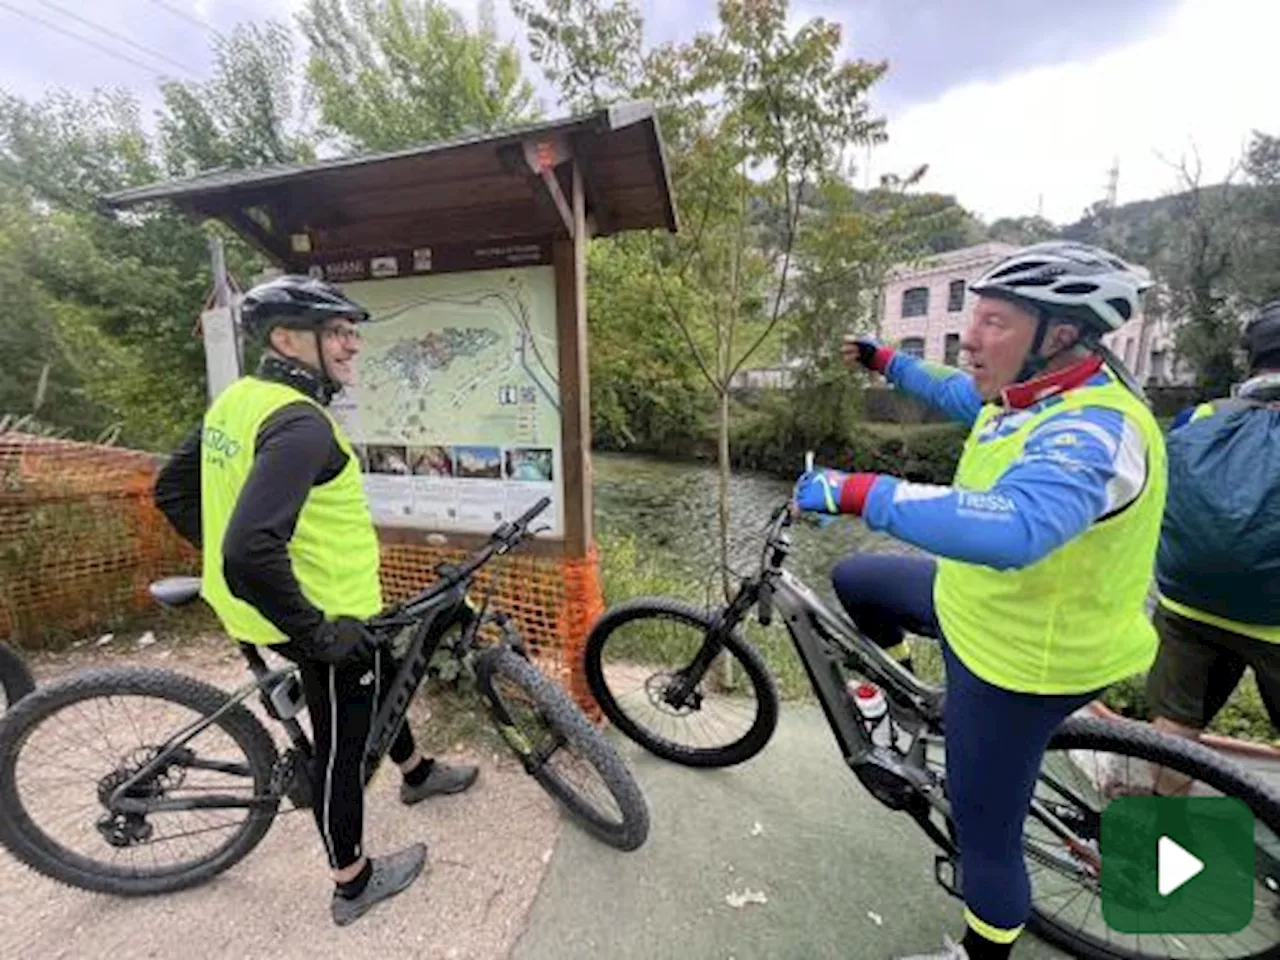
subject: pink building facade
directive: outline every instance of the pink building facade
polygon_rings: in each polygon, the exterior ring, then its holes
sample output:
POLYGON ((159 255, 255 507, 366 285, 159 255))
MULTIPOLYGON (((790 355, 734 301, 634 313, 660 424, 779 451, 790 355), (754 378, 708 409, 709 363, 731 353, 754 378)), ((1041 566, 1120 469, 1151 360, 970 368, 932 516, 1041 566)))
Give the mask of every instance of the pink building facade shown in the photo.
MULTIPOLYGON (((935 362, 961 365, 960 340, 970 318, 976 297, 966 288, 988 268, 1018 248, 1009 244, 989 242, 937 255, 915 267, 894 270, 886 286, 880 308, 881 338, 899 349, 935 362)), ((1146 322, 1141 312, 1119 330, 1103 339, 1143 385, 1163 385, 1190 382, 1184 364, 1176 363, 1168 323, 1146 322)))

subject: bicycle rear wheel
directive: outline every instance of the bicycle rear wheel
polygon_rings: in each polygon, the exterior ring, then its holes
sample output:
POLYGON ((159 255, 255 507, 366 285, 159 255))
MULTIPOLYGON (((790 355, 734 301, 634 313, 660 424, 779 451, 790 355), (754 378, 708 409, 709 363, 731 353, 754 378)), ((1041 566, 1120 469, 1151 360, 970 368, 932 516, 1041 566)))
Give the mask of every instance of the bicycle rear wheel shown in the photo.
POLYGON ((169 893, 202 883, 237 863, 261 841, 272 823, 278 799, 254 810, 247 803, 268 795, 277 754, 269 735, 241 703, 227 708, 228 696, 213 686, 166 670, 126 667, 88 670, 61 678, 22 699, 0 722, 0 843, 29 867, 59 882, 91 891, 130 896, 169 893), (244 807, 115 812, 106 805, 109 797, 161 754, 169 737, 215 714, 219 717, 173 754, 169 762, 130 788, 129 799, 146 802, 203 800, 216 795, 246 802, 244 807))
POLYGON ((604 614, 593 627, 585 649, 585 675, 592 694, 616 729, 658 757, 690 767, 723 767, 745 762, 761 751, 774 733, 778 717, 778 695, 775 683, 759 654, 735 631, 723 636, 716 662, 698 678, 687 678, 695 657, 708 641, 713 617, 679 600, 648 596, 619 604, 604 614), (726 656, 734 664, 728 684, 718 661, 726 656), (676 695, 687 679, 696 681, 683 697, 676 695))
POLYGON ((610 846, 627 852, 639 848, 647 838, 649 826, 648 805, 632 774, 610 744, 562 689, 538 671, 530 662, 509 649, 499 647, 485 651, 476 660, 477 681, 500 733, 523 763, 527 772, 588 832, 610 846))
MULTIPOLYGON (((1086 960, 1258 960, 1280 956, 1280 860, 1275 859, 1280 835, 1280 799, 1265 783, 1201 745, 1161 734, 1147 726, 1129 721, 1107 721, 1079 718, 1066 721, 1051 739, 1036 788, 1036 798, 1074 833, 1069 842, 1056 835, 1033 813, 1027 822, 1023 844, 1032 885, 1033 913, 1028 927, 1047 940, 1086 960), (1256 850, 1253 917, 1247 928, 1233 934, 1122 934, 1108 926, 1101 910, 1101 811, 1118 796, 1151 796, 1156 795, 1223 796, 1238 799, 1254 814, 1256 850)), ((1154 894, 1155 876, 1148 878, 1154 894)))

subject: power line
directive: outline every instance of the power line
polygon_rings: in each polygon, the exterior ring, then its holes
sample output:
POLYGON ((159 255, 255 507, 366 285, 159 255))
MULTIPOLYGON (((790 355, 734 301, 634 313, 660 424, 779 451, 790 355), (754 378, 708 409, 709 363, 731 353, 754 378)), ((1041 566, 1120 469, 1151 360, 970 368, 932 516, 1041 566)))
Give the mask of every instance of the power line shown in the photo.
POLYGON ((50 0, 37 0, 44 6, 54 10, 92 29, 117 40, 143 53, 173 65, 191 77, 197 77, 187 65, 163 53, 137 43, 128 37, 109 28, 89 20, 74 12, 69 10, 50 0))
POLYGON ((138 67, 155 76, 159 76, 160 72, 155 66, 144 63, 130 56, 87 37, 74 33, 59 25, 30 12, 12 5, 4 0, 0 0, 0 7, 39 24, 47 28, 88 45, 108 55, 138 67))
POLYGON ((216 36, 221 36, 220 32, 213 26, 205 20, 193 14, 187 12, 173 5, 165 0, 149 0, 155 5, 178 17, 207 31, 216 36))

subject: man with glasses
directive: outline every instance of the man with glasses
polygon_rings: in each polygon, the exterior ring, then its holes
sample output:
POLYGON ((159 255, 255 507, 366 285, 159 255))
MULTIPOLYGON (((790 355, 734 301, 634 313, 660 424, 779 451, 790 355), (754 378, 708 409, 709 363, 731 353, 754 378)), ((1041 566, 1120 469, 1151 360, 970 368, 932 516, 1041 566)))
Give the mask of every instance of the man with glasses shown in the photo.
MULTIPOLYGON (((331 284, 306 276, 282 276, 250 289, 241 305, 241 325, 247 336, 261 339, 265 348, 258 370, 224 389, 157 478, 154 500, 176 530, 203 552, 202 593, 233 640, 265 646, 299 664, 313 731, 313 810, 333 873, 332 917, 339 926, 353 922, 379 901, 405 890, 423 870, 427 847, 420 843, 385 857, 369 858, 362 848, 364 746, 379 695, 394 667, 372 645, 363 623, 382 608, 378 541, 363 488, 359 462, 345 434, 326 409, 335 394, 354 381, 354 361, 360 346, 359 325, 369 313, 331 284)), ((399 795, 404 804, 468 789, 478 777, 476 767, 453 767, 422 756, 405 724, 389 752, 404 776, 399 795)))

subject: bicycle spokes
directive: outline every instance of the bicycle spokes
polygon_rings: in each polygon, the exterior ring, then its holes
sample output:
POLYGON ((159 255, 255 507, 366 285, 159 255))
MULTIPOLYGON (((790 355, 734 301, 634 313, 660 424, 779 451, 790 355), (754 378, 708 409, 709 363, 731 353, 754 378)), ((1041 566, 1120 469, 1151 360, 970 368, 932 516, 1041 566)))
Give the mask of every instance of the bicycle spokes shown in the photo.
POLYGON ((727 650, 722 650, 704 670, 696 672, 698 655, 705 642, 705 634, 693 625, 674 620, 646 620, 620 626, 610 638, 605 657, 604 672, 619 708, 638 724, 650 728, 674 744, 695 748, 707 748, 739 740, 754 725, 758 712, 754 691, 742 670, 729 667, 732 660, 727 650))
POLYGON ((1252 922, 1243 930, 1229 935, 1159 934, 1128 935, 1117 932, 1107 925, 1102 909, 1102 810, 1118 796, 1160 796, 1172 784, 1180 796, 1222 796, 1221 792, 1194 777, 1161 764, 1105 750, 1051 747, 1045 757, 1025 829, 1024 846, 1034 905, 1047 922, 1071 930, 1109 950, 1129 951, 1135 956, 1193 960, 1200 957, 1237 958, 1261 956, 1280 942, 1280 864, 1269 851, 1280 846, 1274 833, 1259 821, 1254 826, 1258 851, 1252 922))
POLYGON ((181 729, 199 718, 196 712, 163 699, 132 695, 70 703, 34 729, 24 745, 16 769, 16 780, 24 808, 49 840, 77 856, 129 872, 170 872, 207 859, 255 812, 247 808, 254 793, 254 779, 237 743, 218 726, 206 728, 180 749, 165 752, 163 762, 155 764, 164 747, 156 738, 181 729), (208 803, 244 801, 244 808, 209 808, 208 803))

